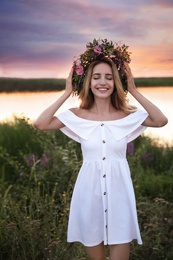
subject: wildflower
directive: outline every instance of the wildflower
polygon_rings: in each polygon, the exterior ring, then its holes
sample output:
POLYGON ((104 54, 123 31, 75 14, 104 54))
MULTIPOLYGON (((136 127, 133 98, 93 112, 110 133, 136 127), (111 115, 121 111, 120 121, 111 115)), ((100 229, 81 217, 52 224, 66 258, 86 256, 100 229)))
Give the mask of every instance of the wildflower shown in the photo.
POLYGON ((84 71, 83 68, 84 67, 80 65, 76 65, 75 70, 76 74, 79 75, 83 75, 84 71))
POLYGON ((36 162, 38 161, 38 157, 36 155, 32 154, 33 155, 29 155, 26 159, 26 162, 28 166, 33 166, 35 163, 36 162))
POLYGON ((97 44, 94 48, 94 52, 98 54, 101 54, 102 52, 102 50, 97 44))
POLYGON ((146 162, 152 162, 154 159, 153 155, 150 153, 144 153, 143 156, 143 160, 146 162))
POLYGON ((127 154, 133 155, 134 153, 134 143, 133 142, 129 142, 127 146, 127 154))
POLYGON ((40 166, 43 168, 44 168, 48 167, 49 163, 49 159, 48 156, 44 153, 43 152, 42 157, 40 162, 40 166))

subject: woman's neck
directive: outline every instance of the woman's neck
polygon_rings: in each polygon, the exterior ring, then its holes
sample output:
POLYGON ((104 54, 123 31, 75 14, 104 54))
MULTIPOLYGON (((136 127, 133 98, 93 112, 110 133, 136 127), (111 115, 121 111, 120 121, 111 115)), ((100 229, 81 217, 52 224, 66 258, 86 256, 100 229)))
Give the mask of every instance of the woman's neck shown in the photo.
POLYGON ((91 107, 90 111, 99 115, 108 114, 112 112, 115 112, 116 109, 113 106, 110 100, 109 98, 109 100, 101 99, 98 100, 97 98, 94 102, 93 106, 91 107))

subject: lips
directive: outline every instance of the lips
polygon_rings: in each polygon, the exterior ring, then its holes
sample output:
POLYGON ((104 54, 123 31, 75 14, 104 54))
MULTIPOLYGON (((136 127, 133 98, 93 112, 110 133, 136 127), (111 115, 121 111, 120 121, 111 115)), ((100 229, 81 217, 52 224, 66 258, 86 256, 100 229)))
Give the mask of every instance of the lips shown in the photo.
POLYGON ((107 91, 108 89, 109 88, 101 87, 96 89, 99 91, 107 91))

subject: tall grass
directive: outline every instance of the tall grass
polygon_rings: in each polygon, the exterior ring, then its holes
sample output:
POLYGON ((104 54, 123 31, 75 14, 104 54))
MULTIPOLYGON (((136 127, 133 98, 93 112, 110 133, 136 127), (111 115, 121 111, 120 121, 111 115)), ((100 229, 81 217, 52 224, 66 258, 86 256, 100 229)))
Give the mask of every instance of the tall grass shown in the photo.
MULTIPOLYGON (((78 243, 66 243, 66 236, 70 202, 72 192, 74 185, 82 160, 80 146, 66 137, 60 131, 42 132, 35 130, 29 120, 24 118, 15 118, 14 122, 4 123, 0 123, 0 259, 19 260, 39 260, 43 259, 74 260, 87 259, 83 246, 78 243)), ((137 206, 140 226, 144 245, 139 247, 135 242, 132 243, 130 260, 136 260, 153 259, 151 260, 165 259, 169 260, 173 259, 173 148, 167 145, 163 147, 157 145, 155 141, 147 137, 140 137, 132 144, 132 149, 128 151, 128 158, 131 169, 137 200, 137 206)))

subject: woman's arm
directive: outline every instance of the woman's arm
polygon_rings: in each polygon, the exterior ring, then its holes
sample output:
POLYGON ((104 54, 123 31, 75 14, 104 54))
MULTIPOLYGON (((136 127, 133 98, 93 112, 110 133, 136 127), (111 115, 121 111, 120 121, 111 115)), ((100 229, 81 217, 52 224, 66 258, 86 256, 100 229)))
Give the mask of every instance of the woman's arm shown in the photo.
POLYGON ((34 127, 39 130, 51 130, 58 129, 64 126, 60 120, 56 117, 54 115, 57 111, 62 105, 70 96, 72 92, 72 80, 73 68, 71 68, 71 70, 67 79, 66 80, 66 86, 65 91, 62 96, 46 109, 44 110, 36 120, 34 123, 34 127))
POLYGON ((133 76, 131 72, 131 70, 128 64, 126 63, 125 62, 124 66, 127 77, 128 90, 131 95, 139 102, 148 113, 149 115, 143 123, 142 125, 148 126, 151 127, 161 127, 167 124, 168 120, 166 116, 160 111, 160 109, 151 102, 140 93, 138 91, 136 88, 133 76))

